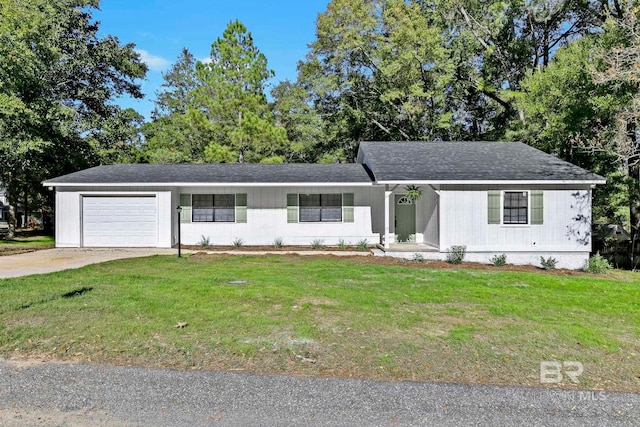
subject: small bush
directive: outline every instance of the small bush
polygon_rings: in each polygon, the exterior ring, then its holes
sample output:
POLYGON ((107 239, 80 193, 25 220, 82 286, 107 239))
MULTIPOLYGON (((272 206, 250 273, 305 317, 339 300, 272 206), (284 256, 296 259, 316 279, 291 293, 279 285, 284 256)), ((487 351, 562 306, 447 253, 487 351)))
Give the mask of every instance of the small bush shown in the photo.
POLYGON ((357 249, 361 251, 365 251, 368 250, 369 246, 369 244, 367 240, 365 238, 357 243, 357 249))
POLYGON ((198 243, 201 247, 205 248, 210 246, 210 238, 207 236, 206 238, 203 234, 201 237, 201 238, 198 243))
POLYGON ((600 274, 605 273, 612 268, 608 260, 603 257, 597 252, 596 255, 592 256, 585 263, 584 271, 595 274, 600 274))
POLYGON ((345 249, 349 246, 345 243, 344 239, 340 238, 342 239, 339 239, 337 246, 340 249, 345 249))
POLYGON ((466 246, 463 245, 459 246, 451 246, 448 251, 446 259, 448 263, 454 264, 458 264, 462 263, 466 253, 466 246))
POLYGON ((501 267, 505 265, 506 265, 506 254, 502 253, 504 254, 498 255, 496 255, 491 258, 490 259, 490 263, 495 266, 497 267, 501 267))
POLYGON ((414 253, 413 256, 412 261, 416 262, 420 262, 420 263, 424 261, 424 258, 422 254, 418 253, 414 253))
POLYGON ((541 256, 540 261, 541 265, 544 270, 551 270, 555 268, 558 262, 555 258, 551 257, 545 258, 541 256))
POLYGON ((239 238, 235 238, 237 239, 233 240, 233 246, 237 248, 243 247, 244 243, 243 239, 239 238))
POLYGON ((324 247, 324 240, 320 239, 314 239, 311 243, 312 248, 315 249, 323 249, 324 247))
POLYGON ((283 246, 283 239, 280 237, 274 239, 273 246, 276 248, 282 248, 283 246))

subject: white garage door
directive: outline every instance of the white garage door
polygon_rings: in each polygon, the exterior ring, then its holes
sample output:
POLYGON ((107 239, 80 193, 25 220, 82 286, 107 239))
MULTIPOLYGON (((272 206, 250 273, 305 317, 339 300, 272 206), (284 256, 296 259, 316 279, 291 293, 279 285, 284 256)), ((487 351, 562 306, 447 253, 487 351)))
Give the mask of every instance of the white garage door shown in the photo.
POLYGON ((155 196, 145 197, 141 196, 131 197, 95 197, 83 196, 83 246, 88 247, 157 247, 157 213, 156 200, 155 196))

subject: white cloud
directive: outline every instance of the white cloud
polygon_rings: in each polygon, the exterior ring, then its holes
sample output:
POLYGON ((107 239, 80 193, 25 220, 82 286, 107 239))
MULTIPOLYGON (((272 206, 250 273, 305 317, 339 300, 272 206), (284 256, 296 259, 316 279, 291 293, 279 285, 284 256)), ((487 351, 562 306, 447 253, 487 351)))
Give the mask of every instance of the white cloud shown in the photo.
POLYGON ((150 70, 157 71, 162 71, 166 69, 170 65, 169 61, 161 57, 157 56, 151 54, 145 50, 141 49, 136 49, 136 51, 140 56, 142 61, 148 66, 150 70))
POLYGON ((208 57, 204 58, 199 60, 199 61, 204 64, 208 64, 212 63, 212 59, 211 57, 208 57))

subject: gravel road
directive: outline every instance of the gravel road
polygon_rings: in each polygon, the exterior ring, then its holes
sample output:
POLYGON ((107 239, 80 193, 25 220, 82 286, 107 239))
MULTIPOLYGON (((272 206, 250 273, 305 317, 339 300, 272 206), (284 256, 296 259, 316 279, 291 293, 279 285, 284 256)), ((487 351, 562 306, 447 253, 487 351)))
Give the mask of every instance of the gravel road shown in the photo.
POLYGON ((220 425, 265 426, 316 425, 349 426, 385 425, 504 426, 540 425, 589 426, 640 426, 640 394, 605 392, 583 392, 554 389, 406 382, 384 382, 361 380, 262 375, 242 372, 183 371, 179 370, 134 368, 64 363, 33 363, 0 361, 0 424, 4 426, 188 426, 220 425))

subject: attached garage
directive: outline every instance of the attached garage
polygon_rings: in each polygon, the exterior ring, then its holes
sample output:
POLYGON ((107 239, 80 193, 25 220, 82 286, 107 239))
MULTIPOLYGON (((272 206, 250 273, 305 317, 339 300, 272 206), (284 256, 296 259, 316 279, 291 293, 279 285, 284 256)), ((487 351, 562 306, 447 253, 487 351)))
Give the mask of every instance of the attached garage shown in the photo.
POLYGON ((82 242, 81 246, 88 247, 158 247, 158 207, 156 195, 126 196, 85 196, 81 199, 82 209, 82 229, 81 236, 82 242))

